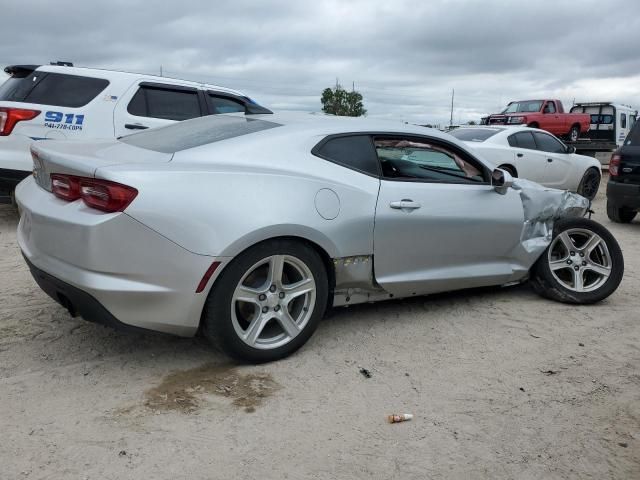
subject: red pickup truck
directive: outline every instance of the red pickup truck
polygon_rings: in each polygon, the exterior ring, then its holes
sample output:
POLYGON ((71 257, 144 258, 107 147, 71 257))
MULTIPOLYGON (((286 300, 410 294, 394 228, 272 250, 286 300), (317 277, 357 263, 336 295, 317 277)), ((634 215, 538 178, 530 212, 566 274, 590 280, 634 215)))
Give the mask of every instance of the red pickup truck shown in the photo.
POLYGON ((564 137, 573 142, 577 141, 580 135, 588 131, 590 127, 591 119, 590 114, 565 113, 562 102, 558 100, 527 100, 525 101, 517 101, 509 103, 506 109, 499 114, 493 114, 486 118, 486 124, 493 125, 524 125, 545 130, 558 136, 564 137))

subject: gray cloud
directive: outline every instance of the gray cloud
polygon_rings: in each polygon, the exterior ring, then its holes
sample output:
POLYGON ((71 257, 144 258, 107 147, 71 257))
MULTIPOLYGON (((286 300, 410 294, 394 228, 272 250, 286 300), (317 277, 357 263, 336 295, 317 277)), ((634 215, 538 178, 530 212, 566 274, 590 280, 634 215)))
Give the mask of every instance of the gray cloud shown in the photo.
POLYGON ((566 101, 611 100, 640 105, 639 77, 640 55, 635 51, 634 38, 640 27, 640 3, 620 0, 515 2, 506 0, 356 1, 251 1, 215 2, 205 1, 161 2, 112 0, 108 2, 29 1, 4 0, 2 8, 3 40, 0 44, 0 63, 45 63, 51 60, 71 60, 77 65, 158 73, 161 64, 166 75, 209 82, 242 90, 267 106, 283 109, 320 110, 319 93, 338 79, 348 88, 353 80, 364 96, 369 115, 423 122, 448 122, 451 88, 456 90, 454 121, 476 120, 513 99, 554 96, 566 101))

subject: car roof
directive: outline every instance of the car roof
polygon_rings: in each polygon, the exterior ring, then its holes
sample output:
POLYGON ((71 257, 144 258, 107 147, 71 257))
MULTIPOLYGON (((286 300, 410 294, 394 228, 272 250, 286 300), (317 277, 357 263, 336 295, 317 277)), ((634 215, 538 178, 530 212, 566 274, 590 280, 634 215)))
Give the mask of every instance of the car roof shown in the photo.
POLYGON ((224 92, 239 96, 247 96, 243 93, 236 90, 216 85, 169 77, 105 69, 92 68, 69 66, 47 65, 38 66, 37 71, 83 76, 88 76, 110 80, 120 79, 124 80, 129 79, 138 79, 160 83, 167 83, 184 86, 199 87, 210 88, 220 92, 224 92))
POLYGON ((337 116, 316 112, 277 111, 272 114, 258 115, 252 115, 251 118, 260 119, 286 126, 288 130, 294 129, 312 134, 316 133, 320 135, 348 133, 410 133, 435 137, 450 141, 453 137, 436 129, 406 123, 399 120, 380 119, 364 117, 355 117, 337 116))

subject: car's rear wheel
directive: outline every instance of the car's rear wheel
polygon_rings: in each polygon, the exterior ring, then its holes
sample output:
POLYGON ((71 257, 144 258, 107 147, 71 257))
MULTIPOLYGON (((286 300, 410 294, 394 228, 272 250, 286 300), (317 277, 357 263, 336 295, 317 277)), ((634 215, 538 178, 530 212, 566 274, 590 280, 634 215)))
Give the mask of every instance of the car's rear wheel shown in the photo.
POLYGON ((277 239, 259 244, 246 251, 228 265, 217 280, 208 297, 203 314, 203 333, 212 343, 234 358, 253 363, 273 361, 291 354, 299 348, 311 337, 323 315, 327 304, 328 286, 327 273, 321 258, 313 248, 303 243, 286 239, 277 239))
POLYGON ((601 179, 601 175, 598 169, 592 167, 588 169, 584 174, 578 188, 577 193, 590 200, 593 200, 596 196, 599 189, 601 179))
POLYGON ((607 202, 607 214, 608 218, 614 222, 619 223, 628 223, 632 221, 637 215, 637 211, 627 208, 617 207, 607 202))
POLYGON ((573 125, 570 130, 568 137, 570 141, 574 142, 578 141, 579 136, 580 132, 580 127, 576 125, 573 125))
POLYGON ((566 303, 583 304, 595 303, 606 298, 616 290, 622 280, 624 269, 624 262, 621 250, 616 240, 606 228, 596 222, 582 218, 570 218, 557 221, 554 227, 553 240, 534 266, 531 273, 531 284, 538 293, 548 298, 566 303))

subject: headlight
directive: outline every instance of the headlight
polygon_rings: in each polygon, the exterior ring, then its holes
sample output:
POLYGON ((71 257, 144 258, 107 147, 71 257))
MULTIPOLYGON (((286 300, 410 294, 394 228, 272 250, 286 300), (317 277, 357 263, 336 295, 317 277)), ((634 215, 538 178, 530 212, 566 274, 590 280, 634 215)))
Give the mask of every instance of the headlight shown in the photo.
POLYGON ((524 123, 525 119, 525 117, 521 116, 513 116, 508 118, 508 123, 511 124, 519 124, 524 123))

